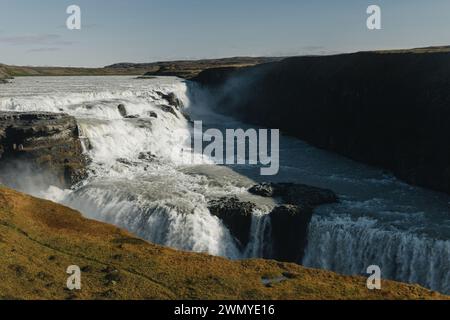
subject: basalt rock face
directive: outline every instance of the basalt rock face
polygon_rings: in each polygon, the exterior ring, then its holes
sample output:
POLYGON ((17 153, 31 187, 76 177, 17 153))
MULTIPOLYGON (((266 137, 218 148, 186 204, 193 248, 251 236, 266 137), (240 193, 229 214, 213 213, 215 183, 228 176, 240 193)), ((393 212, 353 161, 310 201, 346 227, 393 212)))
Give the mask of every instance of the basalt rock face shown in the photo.
POLYGON ((64 114, 57 114, 41 112, 24 113, 14 112, 0 112, 0 166, 8 176, 21 173, 22 165, 17 164, 26 164, 33 173, 46 173, 45 183, 56 185, 62 187, 68 187, 84 178, 87 160, 83 154, 78 128, 75 118, 64 114), (12 170, 18 170, 15 174, 12 170))
MULTIPOLYGON (((270 223, 270 230, 268 237, 264 237, 263 252, 263 258, 274 259, 280 261, 301 263, 307 243, 308 229, 315 207, 320 205, 333 203, 338 201, 337 197, 332 191, 305 185, 289 183, 261 183, 250 188, 249 192, 255 195, 266 197, 277 198, 282 204, 277 206, 269 213, 270 223)), ((241 200, 234 196, 209 201, 209 208, 210 212, 220 218, 238 242, 241 250, 245 249, 249 242, 253 216, 253 210, 257 207, 256 203, 241 200)))
POLYGON ((331 56, 301 57, 289 58, 282 61, 236 70, 206 70, 195 79, 210 89, 220 111, 239 118, 244 121, 272 128, 279 128, 285 133, 299 138, 319 147, 348 156, 353 159, 390 170, 398 177, 410 183, 450 193, 450 90, 450 52, 423 52, 414 50, 401 52, 372 52, 331 56))
POLYGON ((126 117, 128 114, 127 110, 124 104, 119 104, 118 107, 118 111, 122 117, 126 117))
POLYGON ((308 231, 309 224, 313 214, 314 208, 320 205, 329 204, 337 202, 338 198, 334 192, 329 190, 301 184, 287 183, 261 183, 250 188, 248 192, 265 197, 271 197, 280 198, 283 204, 274 208, 269 215, 271 222, 271 251, 266 253, 266 258, 276 259, 274 260, 301 263, 307 243, 308 231))
POLYGON ((338 201, 336 194, 330 190, 315 187, 301 184, 287 183, 262 183, 254 186, 249 189, 249 192, 253 194, 265 197, 281 197, 283 201, 288 204, 315 206, 329 203, 333 203, 338 201))
POLYGON ((167 113, 169 113, 173 115, 178 118, 177 112, 175 111, 174 107, 173 107, 169 105, 160 105, 161 110, 167 113))
POLYGON ((301 263, 307 243, 308 227, 312 217, 314 207, 302 205, 288 205, 277 206, 270 214, 272 239, 271 250, 269 257, 278 261, 294 262, 301 263))
POLYGON ((167 94, 157 91, 159 92, 155 92, 163 99, 166 100, 169 105, 176 108, 176 109, 180 109, 184 107, 184 105, 182 101, 174 94, 176 93, 171 92, 167 94))
POLYGON ((230 232, 239 242, 241 249, 245 248, 249 241, 250 232, 252 220, 252 214, 253 210, 256 206, 254 203, 242 201, 233 195, 232 197, 225 197, 215 200, 210 201, 208 205, 210 212, 220 218, 230 231, 230 232))

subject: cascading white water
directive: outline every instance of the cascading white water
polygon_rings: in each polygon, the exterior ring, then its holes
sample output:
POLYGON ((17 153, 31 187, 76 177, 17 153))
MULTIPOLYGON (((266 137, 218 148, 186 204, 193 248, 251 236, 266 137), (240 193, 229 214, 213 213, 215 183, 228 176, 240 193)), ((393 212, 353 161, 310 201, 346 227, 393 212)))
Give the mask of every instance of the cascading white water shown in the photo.
POLYGON ((310 267, 321 268, 347 274, 366 274, 368 265, 378 265, 381 269, 383 278, 400 280, 411 283, 417 283, 437 291, 450 292, 450 241, 431 239, 396 230, 388 230, 380 228, 377 221, 373 219, 361 217, 354 219, 348 216, 328 217, 315 216, 310 224, 308 246, 303 260, 303 264, 310 267))
POLYGON ((263 257, 266 246, 270 246, 271 239, 270 238, 271 224, 270 218, 267 211, 259 210, 255 209, 252 215, 252 221, 250 235, 250 240, 244 252, 244 256, 247 258, 259 258, 263 257))
POLYGON ((127 77, 67 77, 63 78, 20 78, 0 102, 0 110, 65 112, 76 117, 88 156, 92 161, 89 167, 90 176, 73 190, 61 190, 53 186, 46 190, 23 190, 62 203, 79 210, 89 217, 120 226, 152 242, 184 250, 208 253, 233 258, 240 258, 245 255, 237 249, 236 243, 229 231, 218 218, 210 214, 207 207, 208 199, 232 193, 238 194, 246 191, 232 180, 224 182, 222 178, 209 178, 202 172, 196 172, 196 165, 212 163, 199 155, 193 155, 190 144, 191 128, 188 121, 178 109, 175 115, 164 111, 159 105, 168 104, 157 92, 174 93, 189 109, 189 100, 186 95, 186 85, 180 80, 173 78, 168 79, 138 80, 127 77), (123 104, 129 114, 137 117, 123 118, 118 109, 118 104, 123 104), (184 156, 190 160, 191 173, 185 173, 186 163, 184 156))
MULTIPOLYGON (((185 104, 193 119, 203 120, 204 126, 221 129, 249 126, 212 112, 206 94, 194 86, 174 78, 138 80, 127 77, 16 78, 13 85, 5 85, 0 93, 0 110, 65 112, 77 118, 82 135, 86 140, 85 149, 92 161, 89 167, 89 177, 71 190, 61 190, 55 187, 37 189, 33 183, 24 191, 74 207, 89 217, 121 226, 150 241, 176 248, 236 258, 261 257, 270 243, 270 221, 266 209, 255 210, 252 219, 250 242, 242 253, 229 231, 218 218, 209 213, 207 205, 209 199, 234 194, 248 196, 246 189, 254 182, 269 179, 259 175, 259 168, 251 166, 234 166, 230 168, 212 165, 210 160, 194 155, 192 164, 185 164, 184 157, 193 158, 188 141, 191 128, 188 122, 178 110, 177 116, 163 111, 158 105, 167 103, 157 92, 174 92, 185 104), (124 119, 118 109, 118 104, 124 104, 129 114, 139 118, 124 119), (191 96, 197 100, 193 106, 191 96), (157 119, 150 115, 156 113, 157 119)), ((318 208, 312 221, 304 262, 308 266, 330 269, 349 274, 362 274, 370 264, 378 264, 386 278, 418 283, 443 292, 450 292, 449 276, 450 256, 450 197, 406 185, 380 171, 314 148, 297 139, 280 137, 280 173, 271 181, 304 183, 331 189, 337 192, 342 200, 339 204, 318 208)))
POLYGON ((183 175, 178 175, 174 178, 164 175, 145 180, 138 184, 132 182, 134 178, 129 181, 124 181, 113 179, 105 181, 100 184, 91 182, 65 197, 64 202, 82 211, 88 213, 93 218, 111 223, 127 229, 133 233, 152 242, 184 250, 202 252, 239 259, 240 254, 231 235, 218 218, 209 214, 205 197, 201 193, 189 190, 196 182, 190 181, 192 177, 184 177, 187 181, 177 184, 177 179, 183 179, 183 175))

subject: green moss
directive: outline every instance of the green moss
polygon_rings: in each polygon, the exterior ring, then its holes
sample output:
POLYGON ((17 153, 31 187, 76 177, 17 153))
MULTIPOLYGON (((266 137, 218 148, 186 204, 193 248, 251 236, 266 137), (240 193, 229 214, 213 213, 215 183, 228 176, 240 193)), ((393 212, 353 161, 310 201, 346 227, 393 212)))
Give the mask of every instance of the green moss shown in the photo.
POLYGON ((48 201, 37 199, 0 186, 0 267, 0 298, 5 299, 445 299, 449 298, 420 287, 388 281, 383 282, 382 291, 369 291, 366 287, 364 278, 339 275, 328 271, 309 269, 293 264, 262 260, 231 261, 227 259, 202 254, 182 252, 151 244, 136 238, 114 226, 86 219, 76 211, 48 201), (71 265, 79 265, 82 270, 82 290, 73 292, 64 288, 67 279, 66 268, 71 265), (276 278, 283 276, 287 279, 266 287, 262 282, 262 278, 276 278))

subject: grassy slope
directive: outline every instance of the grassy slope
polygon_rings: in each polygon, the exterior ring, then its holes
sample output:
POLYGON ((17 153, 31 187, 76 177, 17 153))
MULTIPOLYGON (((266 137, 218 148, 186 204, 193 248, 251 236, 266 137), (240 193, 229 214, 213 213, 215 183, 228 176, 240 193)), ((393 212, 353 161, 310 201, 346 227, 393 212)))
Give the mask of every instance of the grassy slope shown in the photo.
POLYGON ((381 291, 370 291, 365 289, 365 278, 343 276, 330 272, 303 268, 299 265, 260 260, 234 261, 202 254, 180 252, 145 242, 114 226, 86 219, 77 212, 60 205, 27 196, 0 186, 0 299, 153 299, 322 299, 437 299, 445 297, 419 287, 386 281, 381 291), (65 270, 70 265, 79 265, 83 270, 81 291, 71 292, 65 289, 66 277, 65 270), (289 280, 268 287, 262 284, 261 277, 276 277, 289 272, 289 280))

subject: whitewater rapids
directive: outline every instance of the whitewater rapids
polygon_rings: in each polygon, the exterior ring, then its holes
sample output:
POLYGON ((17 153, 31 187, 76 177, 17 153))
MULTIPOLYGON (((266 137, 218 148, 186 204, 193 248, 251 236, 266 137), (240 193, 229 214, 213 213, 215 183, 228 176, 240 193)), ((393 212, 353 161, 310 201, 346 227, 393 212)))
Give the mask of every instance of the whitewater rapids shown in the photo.
POLYGON ((30 176, 30 186, 22 191, 65 204, 80 211, 88 217, 120 226, 152 242, 184 250, 209 253, 236 259, 261 256, 264 243, 270 242, 267 230, 271 228, 267 215, 274 203, 260 203, 254 213, 249 245, 241 251, 227 229, 218 218, 210 214, 207 205, 209 199, 232 194, 251 198, 246 189, 256 181, 293 182, 309 184, 334 190, 341 198, 341 203, 319 207, 310 225, 308 244, 303 262, 307 266, 328 269, 348 274, 364 274, 367 267, 374 264, 381 267, 383 277, 422 285, 446 293, 450 293, 450 196, 409 186, 381 171, 314 148, 297 139, 280 137, 280 173, 273 177, 260 177, 258 166, 216 166, 208 159, 192 154, 189 138, 192 133, 190 122, 177 110, 177 116, 163 111, 158 105, 168 104, 157 92, 175 93, 185 106, 185 110, 193 120, 202 120, 205 128, 244 128, 248 126, 213 112, 207 95, 194 85, 176 78, 134 79, 130 77, 40 77, 36 78, 19 78, 12 84, 2 86, 0 94, 0 111, 37 111, 64 112, 76 117, 83 137, 85 151, 91 160, 88 178, 70 190, 63 190, 50 186, 37 187, 30 176), (124 119, 118 109, 118 104, 125 104, 128 113, 138 118, 124 119), (192 163, 186 164, 185 157, 193 159, 192 163), (150 112, 157 113, 157 118, 151 117, 150 112))

